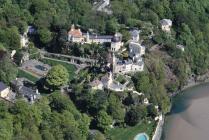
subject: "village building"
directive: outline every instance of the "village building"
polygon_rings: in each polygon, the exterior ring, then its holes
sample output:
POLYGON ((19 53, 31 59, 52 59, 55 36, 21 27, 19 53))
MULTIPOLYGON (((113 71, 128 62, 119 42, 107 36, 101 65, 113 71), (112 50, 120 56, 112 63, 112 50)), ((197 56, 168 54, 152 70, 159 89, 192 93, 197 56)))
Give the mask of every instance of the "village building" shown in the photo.
POLYGON ((84 32, 83 36, 85 40, 85 43, 90 44, 94 43, 99 44, 107 43, 111 43, 111 41, 113 37, 114 36, 108 35, 90 35, 87 31, 86 35, 84 32))
POLYGON ((20 36, 20 43, 21 47, 25 48, 28 47, 29 43, 29 39, 28 34, 32 34, 36 32, 36 29, 32 26, 28 26, 26 31, 21 35, 20 36))
POLYGON ((183 45, 177 45, 176 47, 182 51, 183 53, 185 50, 185 46, 183 45))
POLYGON ((27 36, 27 33, 22 34, 24 35, 20 35, 20 43, 21 47, 25 48, 28 47, 29 43, 29 40, 27 36))
POLYGON ((170 32, 171 30, 172 25, 172 21, 169 19, 164 19, 160 21, 161 27, 162 30, 166 32, 170 32))
POLYGON ((89 32, 85 33, 82 33, 82 32, 79 28, 77 29, 76 30, 74 25, 72 25, 70 31, 68 33, 68 41, 76 43, 81 43, 81 44, 85 43, 90 44, 94 43, 99 44, 107 43, 111 43, 111 48, 114 52, 115 51, 119 50, 122 45, 123 45, 122 40, 122 35, 120 33, 116 33, 114 36, 110 35, 101 35, 93 34, 89 34, 89 32))
POLYGON ((146 50, 145 46, 142 45, 138 43, 131 41, 129 44, 129 56, 128 60, 121 60, 115 57, 114 53, 112 59, 113 63, 112 61, 113 69, 113 73, 120 73, 124 74, 138 71, 143 71, 144 69, 144 64, 143 60, 141 56, 145 54, 145 48, 146 50))
POLYGON ((13 102, 15 100, 16 94, 10 90, 10 87, 5 85, 4 83, 0 81, 0 97, 6 100, 13 102))
POLYGON ((142 45, 138 43, 134 42, 130 42, 129 45, 129 56, 132 58, 144 55, 145 54, 145 50, 146 50, 145 46, 142 45))
POLYGON ((113 76, 114 75, 110 72, 101 78, 101 82, 103 83, 103 87, 110 90, 118 92, 121 92, 125 90, 126 86, 121 84, 118 82, 114 81, 113 76))
POLYGON ((28 26, 27 31, 28 34, 35 34, 37 32, 34 26, 28 26))
POLYGON ((16 53, 16 50, 12 50, 10 56, 11 59, 13 60, 16 53))
POLYGON ((134 29, 130 31, 131 37, 131 41, 135 42, 139 42, 140 38, 139 33, 140 35, 140 30, 134 29))
POLYGON ((0 82, 0 97, 5 98, 9 95, 10 92, 10 88, 7 86, 2 82, 0 82))
POLYGON ((103 83, 99 80, 95 80, 91 82, 90 85, 91 86, 93 90, 102 90, 103 88, 103 83))
POLYGON ((84 38, 82 33, 80 29, 79 28, 77 29, 76 30, 74 25, 72 25, 70 31, 68 33, 68 41, 79 43, 80 43, 84 42, 84 38))
POLYGON ((116 33, 112 39, 111 46, 111 50, 112 52, 116 52, 120 50, 120 49, 123 45, 122 38, 122 34, 120 33, 116 33))
POLYGON ((19 96, 23 98, 30 103, 34 103, 35 101, 36 100, 40 98, 40 93, 39 93, 37 88, 35 87, 34 86, 32 82, 24 78, 17 78, 17 79, 12 81, 11 84, 11 86, 13 89, 17 94, 19 96))
POLYGON ((110 8, 110 0, 101 0, 98 2, 94 2, 93 9, 95 9, 95 10, 100 12, 104 12, 108 14, 112 14, 112 10, 110 8))
POLYGON ((140 57, 136 60, 134 61, 130 59, 126 60, 120 60, 113 55, 113 73, 118 73, 125 74, 138 71, 143 71, 144 67, 144 63, 141 57, 140 57))

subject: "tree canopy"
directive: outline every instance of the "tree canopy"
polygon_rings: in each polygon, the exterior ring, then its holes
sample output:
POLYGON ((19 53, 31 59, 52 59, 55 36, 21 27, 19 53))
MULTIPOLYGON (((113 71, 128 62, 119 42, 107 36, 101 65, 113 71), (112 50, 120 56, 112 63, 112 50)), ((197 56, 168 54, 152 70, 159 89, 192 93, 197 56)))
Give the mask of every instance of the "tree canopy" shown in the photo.
POLYGON ((48 86, 53 89, 59 88, 60 87, 66 84, 67 84, 67 83, 69 79, 69 74, 67 70, 64 66, 60 65, 55 65, 57 66, 53 66, 49 71, 46 77, 46 82, 47 86, 48 86))

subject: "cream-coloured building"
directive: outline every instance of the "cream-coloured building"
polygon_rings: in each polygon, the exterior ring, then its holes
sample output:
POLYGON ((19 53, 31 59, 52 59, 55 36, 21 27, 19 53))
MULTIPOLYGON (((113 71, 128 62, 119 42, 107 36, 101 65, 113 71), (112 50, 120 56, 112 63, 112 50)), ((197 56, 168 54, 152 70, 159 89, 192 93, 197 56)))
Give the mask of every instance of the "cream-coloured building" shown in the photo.
POLYGON ((80 43, 84 42, 84 38, 82 33, 80 29, 75 29, 75 27, 76 26, 72 25, 70 31, 68 33, 68 41, 77 42, 75 43, 80 43))
POLYGON ((120 50, 120 49, 123 45, 122 38, 122 34, 118 33, 116 33, 112 39, 111 46, 111 50, 112 52, 116 52, 120 50))
POLYGON ((102 90, 103 88, 103 83, 99 80, 95 80, 91 82, 90 85, 91 86, 93 90, 102 90))
POLYGON ((89 32, 85 33, 82 33, 80 29, 78 28, 76 29, 74 25, 72 25, 70 31, 68 33, 68 41, 76 43, 83 43, 81 44, 85 43, 90 44, 94 43, 99 44, 107 43, 111 43, 111 50, 114 51, 118 51, 123 44, 122 39, 122 35, 120 33, 116 33, 113 37, 113 35, 101 35, 93 34, 89 34, 89 32))
POLYGON ((161 29, 166 32, 170 32, 171 30, 172 25, 172 21, 169 19, 163 19, 160 21, 161 27, 161 29))
POLYGON ((144 46, 139 43, 138 43, 131 41, 129 44, 129 56, 132 58, 138 55, 141 56, 145 54, 145 50, 146 50, 145 46, 144 46))
POLYGON ((136 56, 135 60, 127 59, 129 60, 119 60, 118 57, 117 59, 113 53, 113 73, 118 73, 125 74, 133 72, 142 71, 144 70, 144 63, 142 58, 140 57, 137 58, 136 56))
POLYGON ((10 88, 6 86, 3 82, 0 82, 0 97, 5 98, 7 98, 10 92, 10 88))

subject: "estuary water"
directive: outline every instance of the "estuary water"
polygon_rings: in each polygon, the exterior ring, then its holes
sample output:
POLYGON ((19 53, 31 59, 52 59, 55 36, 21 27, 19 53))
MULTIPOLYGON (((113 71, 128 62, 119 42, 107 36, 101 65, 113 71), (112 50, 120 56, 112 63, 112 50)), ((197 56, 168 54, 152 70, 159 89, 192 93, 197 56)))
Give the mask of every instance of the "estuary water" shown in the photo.
POLYGON ((182 92, 174 98, 173 102, 173 106, 171 112, 166 118, 164 129, 162 137, 163 140, 209 140, 209 83, 199 85, 188 89, 182 92))

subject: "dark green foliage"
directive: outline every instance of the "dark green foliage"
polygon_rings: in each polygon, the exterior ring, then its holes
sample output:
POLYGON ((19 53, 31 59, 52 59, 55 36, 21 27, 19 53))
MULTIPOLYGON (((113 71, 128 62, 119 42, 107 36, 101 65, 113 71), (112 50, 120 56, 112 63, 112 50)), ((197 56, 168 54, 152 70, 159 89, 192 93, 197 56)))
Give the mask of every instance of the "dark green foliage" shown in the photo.
POLYGON ((0 138, 5 140, 14 139, 18 139, 45 140, 54 140, 58 139, 66 140, 70 139, 73 140, 77 140, 77 139, 81 140, 85 140, 88 134, 89 118, 87 116, 80 113, 78 111, 69 99, 69 98, 64 96, 59 93, 55 93, 48 97, 44 97, 39 101, 35 104, 31 105, 23 101, 17 101, 14 105, 8 106, 2 102, 0 102, 0 112, 1 120, 0 118, 1 126, 0 133, 0 138), (55 108, 52 104, 56 104, 54 103, 61 104, 61 103, 64 105, 58 105, 60 106, 55 108))
POLYGON ((0 59, 0 81, 2 81, 7 84, 9 84, 10 81, 15 79, 17 75, 18 70, 17 69, 10 59, 7 53, 8 52, 0 51, 0 56, 1 54, 0 59))
POLYGON ((145 106, 139 105, 137 106, 135 106, 131 107, 131 108, 127 113, 125 117, 125 121, 128 125, 133 126, 140 122, 141 120, 147 116, 147 111, 145 106))

